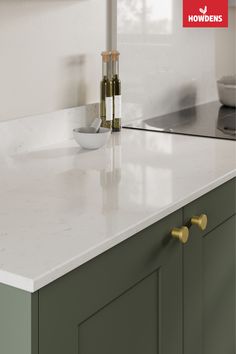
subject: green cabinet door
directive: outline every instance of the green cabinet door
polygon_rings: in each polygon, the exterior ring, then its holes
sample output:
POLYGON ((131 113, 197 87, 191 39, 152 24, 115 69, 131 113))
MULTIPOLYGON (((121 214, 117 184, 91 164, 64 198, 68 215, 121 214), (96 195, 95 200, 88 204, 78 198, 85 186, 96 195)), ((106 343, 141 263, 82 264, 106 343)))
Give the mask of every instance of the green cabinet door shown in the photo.
POLYGON ((198 231, 191 233, 191 238, 184 250, 184 354, 233 354, 236 352, 235 341, 235 302, 236 297, 235 286, 235 247, 236 231, 235 226, 236 220, 235 216, 231 216, 228 220, 221 224, 204 236, 199 235, 198 231))
POLYGON ((146 229, 67 275, 47 286, 39 291, 39 354, 160 354, 182 354, 182 247, 180 243, 170 237, 170 229, 175 226, 181 226, 182 216, 182 211, 179 211, 146 229))
POLYGON ((183 257, 184 291, 183 295, 184 311, 184 354, 236 354, 235 339, 236 335, 235 330, 235 302, 236 298, 235 283, 236 270, 235 268, 236 222, 235 218, 236 210, 236 179, 234 178, 228 182, 189 204, 184 209, 184 222, 188 224, 191 217, 200 215, 204 213, 208 216, 208 224, 206 230, 201 230, 194 224, 190 229, 190 237, 189 241, 184 248, 183 257))
POLYGON ((141 354, 146 353, 155 354, 159 352, 158 323, 158 316, 159 306, 158 301, 160 290, 159 278, 157 271, 137 284, 78 326, 78 353, 84 354, 99 353, 109 354, 108 353, 118 354, 122 353, 126 354, 133 353, 141 354))

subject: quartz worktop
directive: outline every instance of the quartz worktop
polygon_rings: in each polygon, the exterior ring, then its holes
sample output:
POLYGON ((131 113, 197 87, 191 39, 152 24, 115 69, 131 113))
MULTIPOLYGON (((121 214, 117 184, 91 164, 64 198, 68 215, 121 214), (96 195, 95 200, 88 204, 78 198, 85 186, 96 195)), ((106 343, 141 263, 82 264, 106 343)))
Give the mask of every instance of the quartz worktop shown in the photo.
POLYGON ((93 151, 84 151, 71 140, 26 151, 0 154, 0 282, 30 292, 34 292, 93 258, 197 198, 236 176, 236 142, 220 140, 123 129, 121 133, 114 133, 105 148, 93 151))

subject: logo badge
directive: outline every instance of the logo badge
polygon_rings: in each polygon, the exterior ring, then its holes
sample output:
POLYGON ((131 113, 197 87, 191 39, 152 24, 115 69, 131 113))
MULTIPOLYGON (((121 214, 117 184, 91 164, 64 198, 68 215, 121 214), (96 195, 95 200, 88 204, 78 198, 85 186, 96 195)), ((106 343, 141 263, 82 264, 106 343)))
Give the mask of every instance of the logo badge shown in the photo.
POLYGON ((183 27, 228 27, 228 0, 183 0, 183 27))

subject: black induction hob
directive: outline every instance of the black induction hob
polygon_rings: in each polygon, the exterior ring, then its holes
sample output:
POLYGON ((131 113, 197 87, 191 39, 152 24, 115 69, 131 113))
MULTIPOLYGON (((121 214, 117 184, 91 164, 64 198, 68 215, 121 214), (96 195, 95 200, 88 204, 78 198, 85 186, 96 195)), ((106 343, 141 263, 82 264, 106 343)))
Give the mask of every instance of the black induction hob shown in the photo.
POLYGON ((221 139, 236 140, 236 112, 235 108, 223 106, 218 102, 210 102, 210 103, 199 105, 169 114, 144 120, 137 120, 122 127, 124 128, 144 130, 167 133, 187 135, 221 139))

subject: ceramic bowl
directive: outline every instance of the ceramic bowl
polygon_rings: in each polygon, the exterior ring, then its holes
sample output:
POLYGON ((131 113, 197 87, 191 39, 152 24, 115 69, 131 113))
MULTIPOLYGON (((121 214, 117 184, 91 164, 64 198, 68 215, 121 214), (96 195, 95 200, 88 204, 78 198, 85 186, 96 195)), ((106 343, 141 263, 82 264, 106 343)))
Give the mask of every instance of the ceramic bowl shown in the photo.
POLYGON ((218 91, 220 102, 224 105, 232 107, 236 107, 236 76, 227 76, 217 81, 218 91))
POLYGON ((107 142, 110 136, 111 132, 111 130, 106 128, 100 128, 99 132, 97 133, 88 133, 80 132, 80 128, 78 128, 73 130, 73 132, 74 138, 79 145, 85 149, 98 149, 105 145, 107 142))

